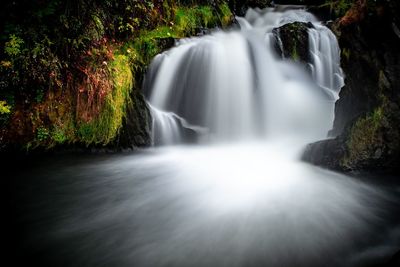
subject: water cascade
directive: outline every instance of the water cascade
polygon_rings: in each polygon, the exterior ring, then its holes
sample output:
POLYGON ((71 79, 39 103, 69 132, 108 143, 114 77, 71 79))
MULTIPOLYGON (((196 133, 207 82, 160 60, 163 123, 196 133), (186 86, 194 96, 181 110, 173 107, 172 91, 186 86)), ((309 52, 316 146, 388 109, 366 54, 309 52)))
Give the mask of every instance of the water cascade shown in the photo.
POLYGON ((157 56, 153 61, 146 77, 144 88, 154 116, 154 141, 158 144, 174 144, 183 142, 182 132, 189 130, 182 125, 191 125, 190 130, 195 132, 202 143, 217 143, 222 141, 267 140, 276 137, 294 137, 303 139, 302 144, 324 137, 332 124, 334 103, 343 84, 343 76, 340 67, 339 49, 335 36, 312 15, 303 10, 276 11, 272 9, 260 10, 249 9, 245 18, 238 18, 241 30, 234 30, 226 32, 218 31, 202 37, 180 40, 175 48, 157 56), (309 50, 311 76, 302 68, 288 60, 282 60, 275 51, 275 40, 272 30, 285 24, 297 21, 311 22, 313 26, 309 31, 309 50))
MULTIPOLYGON (((153 139, 156 146, 145 150, 111 155, 54 157, 43 163, 42 158, 14 179, 3 179, 17 183, 5 188, 6 193, 18 188, 5 201, 19 216, 16 222, 24 236, 22 243, 15 246, 19 251, 27 247, 30 253, 22 254, 30 263, 35 255, 41 266, 193 267, 215 266, 222 267, 322 267, 382 266, 400 248, 400 188, 366 182, 366 177, 354 178, 313 166, 300 161, 299 157, 306 144, 325 137, 332 124, 334 102, 343 83, 343 77, 339 64, 339 48, 333 34, 310 14, 302 10, 266 10, 248 10, 246 17, 238 19, 241 30, 219 31, 202 37, 180 40, 177 45, 154 59, 145 78, 144 88, 153 117, 153 139), (281 58, 278 51, 279 41, 273 29, 294 21, 307 21, 309 41, 309 66, 281 58)), ((10 247, 20 234, 7 228, 13 240, 6 242, 10 247)))

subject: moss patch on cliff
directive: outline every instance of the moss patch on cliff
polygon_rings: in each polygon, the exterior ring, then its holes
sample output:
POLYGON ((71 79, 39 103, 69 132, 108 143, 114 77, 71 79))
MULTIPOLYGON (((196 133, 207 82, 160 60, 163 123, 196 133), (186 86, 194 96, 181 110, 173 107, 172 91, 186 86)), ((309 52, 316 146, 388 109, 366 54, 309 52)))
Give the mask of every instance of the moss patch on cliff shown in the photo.
POLYGON ((177 39, 195 35, 198 33, 201 28, 212 28, 220 25, 224 27, 228 26, 233 21, 233 16, 226 3, 223 3, 216 9, 210 6, 180 7, 175 7, 174 9, 175 18, 167 25, 163 25, 151 30, 142 30, 130 45, 131 49, 134 49, 138 52, 143 63, 148 64, 154 56, 173 45, 173 39, 177 39))
POLYGON ((122 124, 122 121, 125 115, 126 107, 130 102, 130 91, 132 88, 132 83, 133 77, 127 56, 123 55, 116 55, 114 60, 110 62, 109 66, 110 78, 113 88, 104 98, 104 104, 98 116, 86 122, 82 122, 78 124, 78 133, 79 140, 87 145, 92 144, 101 144, 106 145, 114 139, 118 133, 122 124))
POLYGON ((358 164, 366 160, 380 157, 382 152, 382 147, 384 144, 384 140, 382 134, 382 130, 387 124, 386 118, 382 107, 378 107, 370 114, 365 117, 359 119, 354 125, 351 129, 348 141, 347 142, 348 155, 343 159, 342 164, 344 167, 352 169, 358 164))

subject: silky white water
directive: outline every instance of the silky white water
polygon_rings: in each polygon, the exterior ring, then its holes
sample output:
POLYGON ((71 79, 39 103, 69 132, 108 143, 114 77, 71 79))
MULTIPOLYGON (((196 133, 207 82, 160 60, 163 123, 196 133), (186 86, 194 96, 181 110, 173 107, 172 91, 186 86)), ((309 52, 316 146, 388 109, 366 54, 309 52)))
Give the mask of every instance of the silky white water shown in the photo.
POLYGON ((145 90, 152 108, 154 120, 154 142, 160 144, 174 144, 183 142, 179 137, 185 129, 182 124, 191 125, 190 129, 198 135, 202 144, 256 140, 268 141, 273 138, 300 138, 303 144, 317 139, 324 138, 332 124, 334 102, 343 83, 338 44, 332 32, 320 23, 310 14, 301 10, 293 10, 278 12, 269 9, 261 11, 250 9, 245 18, 238 18, 242 30, 218 31, 203 37, 180 40, 176 47, 156 57, 151 65, 145 83, 145 90), (288 60, 283 60, 275 53, 275 38, 271 30, 294 21, 312 22, 314 27, 309 30, 311 76, 304 68, 288 60), (202 129, 200 132, 193 128, 202 129))
POLYGON ((82 173, 97 169, 115 189, 121 187, 128 197, 118 207, 108 206, 86 223, 79 223, 79 229, 71 228, 71 232, 84 231, 115 218, 123 217, 133 225, 116 253, 123 262, 118 266, 126 266, 133 262, 139 266, 353 266, 371 258, 371 251, 386 256, 395 251, 395 245, 376 249, 379 244, 369 242, 376 237, 376 228, 382 220, 379 210, 390 197, 380 190, 357 180, 303 163, 299 159, 306 144, 326 137, 334 118, 334 103, 343 84, 343 76, 340 66, 340 52, 335 36, 312 15, 302 10, 290 10, 279 12, 273 9, 255 10, 250 9, 245 18, 238 18, 241 30, 217 31, 205 36, 180 40, 175 47, 155 57, 146 76, 144 88, 153 117, 153 139, 155 147, 138 155, 104 163, 84 169, 82 173), (275 47, 281 41, 271 32, 275 28, 294 21, 312 22, 313 27, 309 29, 309 69, 277 54, 275 47), (189 135, 192 144, 186 144, 189 135))
POLYGON ((398 182, 389 186, 379 176, 367 183, 366 177, 353 178, 304 163, 298 160, 306 144, 325 137, 332 124, 334 102, 343 83, 339 49, 334 35, 310 14, 301 10, 267 10, 249 10, 245 18, 238 18, 242 30, 218 31, 206 36, 182 40, 173 48, 155 58, 148 71, 144 87, 154 122, 153 135, 154 147, 133 152, 95 155, 80 154, 30 157, 20 162, 18 168, 6 163, 2 165, 5 213, 5 237, 1 240, 16 253, 7 255, 14 266, 99 267, 361 267, 382 266, 400 247, 400 190, 398 182), (274 46, 282 45, 272 32, 273 28, 294 21, 308 21, 314 26, 309 29, 309 67, 281 59, 274 46))

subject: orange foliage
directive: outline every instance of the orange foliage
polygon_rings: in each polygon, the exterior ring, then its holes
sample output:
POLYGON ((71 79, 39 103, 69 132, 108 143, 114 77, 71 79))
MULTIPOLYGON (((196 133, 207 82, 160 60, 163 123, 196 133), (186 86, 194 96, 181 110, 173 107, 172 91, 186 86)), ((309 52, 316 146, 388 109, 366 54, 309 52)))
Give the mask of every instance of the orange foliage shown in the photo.
POLYGON ((352 6, 340 20, 339 23, 342 26, 346 26, 359 22, 363 20, 367 12, 367 0, 356 0, 354 4, 352 6))

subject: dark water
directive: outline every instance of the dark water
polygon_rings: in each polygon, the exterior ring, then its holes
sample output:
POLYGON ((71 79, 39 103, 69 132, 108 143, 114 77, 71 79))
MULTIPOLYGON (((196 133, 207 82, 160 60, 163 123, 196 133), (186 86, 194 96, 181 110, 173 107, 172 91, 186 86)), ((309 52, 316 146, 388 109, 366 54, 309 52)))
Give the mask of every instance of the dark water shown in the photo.
POLYGON ((31 159, 19 162, 19 166, 4 166, 5 174, 3 178, 7 216, 3 218, 7 250, 3 251, 12 262, 8 266, 149 266, 383 266, 400 248, 400 225, 399 210, 400 184, 378 177, 352 178, 329 172, 300 163, 264 165, 268 160, 255 152, 259 161, 251 159, 251 163, 243 163, 248 158, 246 152, 242 152, 243 158, 236 159, 221 155, 219 150, 210 151, 183 148, 127 154, 94 156, 62 156, 31 159), (242 171, 234 166, 242 163, 250 170, 242 171))

